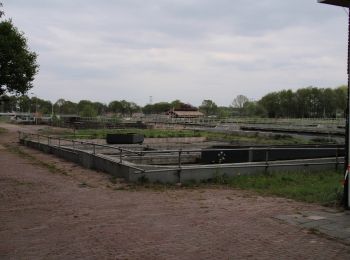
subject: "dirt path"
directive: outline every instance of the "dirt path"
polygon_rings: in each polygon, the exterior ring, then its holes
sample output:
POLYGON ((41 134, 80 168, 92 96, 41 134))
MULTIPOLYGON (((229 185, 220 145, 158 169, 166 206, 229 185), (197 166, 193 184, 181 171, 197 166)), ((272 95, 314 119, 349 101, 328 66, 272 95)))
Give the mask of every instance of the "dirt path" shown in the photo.
MULTIPOLYGON (((319 210, 319 206, 300 203, 280 198, 262 197, 244 191, 224 189, 175 189, 162 191, 128 188, 122 183, 113 184, 105 174, 94 172, 45 154, 17 145, 17 126, 1 125, 10 131, 0 135, 0 259, 248 259, 348 259, 350 254, 350 246, 278 221, 272 217, 282 214, 291 214, 306 210, 319 210)), ((32 132, 36 129, 32 127, 23 127, 32 132)))

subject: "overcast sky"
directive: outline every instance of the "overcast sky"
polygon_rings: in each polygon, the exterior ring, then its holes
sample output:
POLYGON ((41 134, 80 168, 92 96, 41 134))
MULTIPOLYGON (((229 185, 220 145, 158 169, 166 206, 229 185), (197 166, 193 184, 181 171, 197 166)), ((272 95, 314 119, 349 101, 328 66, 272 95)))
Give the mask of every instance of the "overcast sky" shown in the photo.
POLYGON ((319 87, 335 87, 346 83, 347 27, 347 14, 343 8, 319 4, 314 0, 109 0, 30 0, 2 0, 7 18, 12 18, 14 23, 27 36, 29 45, 39 56, 40 71, 34 83, 35 87, 30 91, 41 98, 55 101, 60 98, 76 101, 86 99, 107 103, 111 101, 125 99, 145 106, 153 96, 153 103, 178 99, 198 106, 205 99, 211 99, 219 105, 229 105, 236 95, 242 94, 252 99, 258 99, 269 92, 285 89, 296 89, 312 85, 319 87))

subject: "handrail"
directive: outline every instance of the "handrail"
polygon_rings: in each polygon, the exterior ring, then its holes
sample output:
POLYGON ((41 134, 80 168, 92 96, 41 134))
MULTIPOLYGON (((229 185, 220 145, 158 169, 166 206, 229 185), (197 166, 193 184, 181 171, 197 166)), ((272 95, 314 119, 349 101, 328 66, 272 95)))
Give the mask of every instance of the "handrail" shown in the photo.
POLYGON ((271 151, 290 150, 332 150, 336 151, 335 158, 336 170, 341 161, 342 156, 339 156, 339 151, 344 150, 344 147, 301 147, 297 148, 291 147, 260 147, 228 148, 221 149, 217 148, 211 149, 189 149, 167 150, 145 151, 135 151, 116 146, 93 143, 95 142, 82 141, 38 134, 31 133, 27 133, 19 131, 19 139, 26 139, 26 137, 30 136, 40 144, 40 138, 47 138, 47 144, 52 146, 52 140, 58 140, 58 144, 61 148, 61 141, 72 142, 73 149, 76 150, 75 144, 93 145, 93 154, 96 155, 96 147, 106 148, 119 151, 119 163, 122 164, 125 154, 133 154, 139 156, 143 156, 149 154, 178 154, 178 160, 177 165, 167 166, 168 168, 146 170, 135 166, 131 164, 126 165, 131 168, 144 173, 151 172, 171 171, 175 170, 179 171, 197 168, 206 169, 214 169, 224 165, 228 168, 247 167, 267 167, 288 166, 313 165, 321 165, 334 164, 334 162, 324 163, 298 163, 294 164, 282 163, 272 163, 269 159, 269 154, 271 151), (193 166, 182 166, 182 156, 187 156, 185 154, 202 152, 204 151, 222 152, 229 151, 249 151, 249 162, 242 164, 224 164, 193 166), (265 161, 260 163, 256 162, 253 162, 253 151, 265 151, 265 161))
MULTIPOLYGON (((20 139, 21 137, 21 135, 26 134, 24 135, 29 135, 33 136, 42 137, 48 138, 48 143, 50 146, 50 140, 53 140, 51 139, 62 141, 60 140, 79 143, 91 145, 98 146, 115 149, 119 150, 121 152, 126 151, 124 152, 136 153, 138 152, 136 152, 118 147, 117 147, 106 145, 97 144, 92 142, 78 141, 71 139, 60 138, 56 137, 41 135, 40 134, 26 133, 19 131, 18 130, 19 136, 20 139)), ((138 171, 144 172, 145 170, 130 164, 127 166, 138 171)), ((120 160, 120 163, 122 163, 122 160, 120 160)), ((95 150, 94 148, 93 150, 95 150)))
POLYGON ((192 153, 206 151, 252 151, 250 150, 257 151, 265 151, 267 150, 272 151, 277 150, 275 151, 282 150, 335 150, 339 151, 344 150, 344 147, 317 147, 317 145, 314 147, 275 147, 271 146, 263 147, 259 147, 253 146, 241 148, 217 148, 209 149, 211 148, 199 149, 186 149, 164 150, 142 151, 135 151, 117 146, 108 145, 104 144, 100 144, 92 142, 79 140, 69 139, 63 138, 31 133, 26 133, 19 131, 19 133, 30 135, 38 136, 46 138, 50 138, 52 140, 61 140, 65 141, 78 143, 82 144, 93 145, 100 147, 114 149, 129 153, 138 155, 143 154, 175 153, 179 152, 184 153, 192 153))
POLYGON ((208 124, 231 123, 239 124, 260 123, 260 124, 275 123, 286 124, 291 122, 302 125, 313 123, 311 124, 325 124, 334 125, 336 124, 345 125, 345 118, 246 118, 242 117, 220 118, 211 118, 207 117, 197 118, 172 118, 165 115, 152 114, 150 115, 144 115, 138 118, 130 118, 126 120, 122 117, 118 118, 98 117, 80 117, 79 120, 89 122, 113 122, 122 121, 135 123, 137 121, 161 123, 190 123, 198 124, 196 123, 208 124))
POLYGON ((43 135, 40 134, 26 133, 19 131, 20 134, 24 134, 29 135, 46 138, 50 138, 52 140, 57 140, 71 142, 83 144, 92 145, 100 147, 113 149, 125 152, 131 153, 138 154, 139 152, 119 147, 108 145, 100 144, 92 142, 77 140, 51 136, 43 135))
MULTIPOLYGON (((217 169, 223 166, 224 165, 225 168, 249 168, 253 167, 260 168, 270 167, 268 168, 274 167, 287 166, 285 167, 292 166, 310 166, 315 165, 313 166, 320 165, 332 165, 335 163, 333 162, 323 162, 325 163, 319 162, 321 163, 301 163, 289 164, 285 163, 269 164, 261 164, 247 163, 244 165, 223 164, 220 164, 220 166, 216 165, 210 166, 206 165, 202 165, 201 164, 200 169, 217 169)), ((179 169, 176 167, 172 168, 157 169, 147 170, 143 170, 142 173, 154 173, 168 171, 176 171, 179 169)), ((180 169, 183 171, 196 169, 200 168, 198 166, 194 167, 185 166, 180 169)), ((336 164, 340 164, 343 162, 336 162, 336 164)))

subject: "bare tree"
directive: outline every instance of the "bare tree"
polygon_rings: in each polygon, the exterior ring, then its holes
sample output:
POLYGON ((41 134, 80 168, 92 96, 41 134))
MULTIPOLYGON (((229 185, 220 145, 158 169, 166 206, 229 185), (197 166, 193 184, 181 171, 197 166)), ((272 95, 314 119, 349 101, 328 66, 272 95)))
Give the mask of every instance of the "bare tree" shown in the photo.
POLYGON ((249 101, 249 100, 246 96, 242 95, 238 95, 233 101, 231 105, 232 107, 236 108, 241 109, 243 108, 245 103, 249 101))
POLYGON ((238 95, 232 102, 231 107, 232 107, 238 110, 240 116, 242 116, 244 108, 244 106, 248 101, 249 103, 249 99, 246 96, 242 95, 238 95))

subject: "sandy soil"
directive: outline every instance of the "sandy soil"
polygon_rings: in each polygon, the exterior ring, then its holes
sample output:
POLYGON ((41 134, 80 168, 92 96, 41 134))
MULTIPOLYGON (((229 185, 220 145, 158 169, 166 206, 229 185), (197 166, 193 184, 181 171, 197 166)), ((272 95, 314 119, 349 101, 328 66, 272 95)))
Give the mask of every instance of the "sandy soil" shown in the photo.
POLYGON ((112 183, 106 174, 92 171, 54 157, 18 145, 16 131, 20 129, 35 132, 39 127, 20 126, 0 124, 9 131, 0 135, 0 259, 248 259, 350 259, 350 246, 303 229, 279 221, 273 217, 282 214, 291 214, 306 210, 320 210, 320 206, 301 203, 281 198, 271 197, 262 197, 250 192, 221 188, 186 189, 182 188, 159 190, 129 186, 122 182, 112 183))

